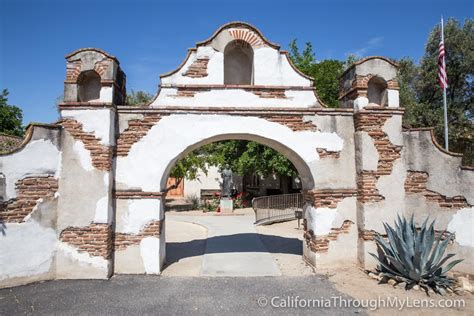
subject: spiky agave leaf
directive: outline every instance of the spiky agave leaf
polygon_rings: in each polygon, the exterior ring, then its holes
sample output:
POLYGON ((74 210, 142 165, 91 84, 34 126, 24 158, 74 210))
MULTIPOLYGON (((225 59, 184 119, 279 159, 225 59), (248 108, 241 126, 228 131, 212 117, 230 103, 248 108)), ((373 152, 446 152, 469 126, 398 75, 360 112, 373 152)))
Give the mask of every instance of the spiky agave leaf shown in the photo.
POLYGON ((392 278, 398 281, 407 283, 406 289, 410 289, 417 283, 427 291, 427 287, 431 287, 436 293, 443 294, 455 284, 454 279, 448 277, 446 273, 463 260, 461 259, 452 261, 445 266, 448 260, 454 256, 453 254, 444 255, 448 245, 450 236, 442 241, 442 237, 446 232, 441 233, 436 239, 434 227, 435 219, 428 225, 428 218, 424 221, 419 229, 416 228, 413 214, 409 220, 398 215, 393 228, 386 223, 383 223, 387 236, 386 240, 380 235, 376 235, 374 239, 377 246, 377 255, 370 253, 379 263, 378 269, 385 278, 392 278))

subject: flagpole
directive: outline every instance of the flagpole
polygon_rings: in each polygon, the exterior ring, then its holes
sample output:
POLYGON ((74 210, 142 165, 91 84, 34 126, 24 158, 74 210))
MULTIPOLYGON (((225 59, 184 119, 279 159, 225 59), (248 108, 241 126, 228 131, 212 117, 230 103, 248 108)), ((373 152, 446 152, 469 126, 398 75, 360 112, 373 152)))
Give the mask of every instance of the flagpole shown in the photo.
MULTIPOLYGON (((449 151, 449 147, 448 128, 448 124, 447 105, 446 86, 445 84, 443 87, 443 91, 444 111, 444 127, 445 149, 449 151)), ((444 46, 444 30, 443 19, 441 16, 441 39, 444 46)), ((445 59, 445 57, 442 58, 445 59)))

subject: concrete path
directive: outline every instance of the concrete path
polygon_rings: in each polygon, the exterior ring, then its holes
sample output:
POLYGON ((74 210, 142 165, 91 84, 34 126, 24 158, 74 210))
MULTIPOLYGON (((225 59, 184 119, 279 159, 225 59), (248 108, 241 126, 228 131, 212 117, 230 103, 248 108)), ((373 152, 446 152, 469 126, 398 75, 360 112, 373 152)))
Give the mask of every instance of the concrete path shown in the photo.
POLYGON ((176 215, 166 215, 167 220, 190 222, 201 225, 207 228, 208 233, 206 246, 202 262, 201 275, 204 276, 280 276, 281 273, 274 259, 265 247, 260 238, 253 224, 254 220, 254 216, 198 216, 176 215))

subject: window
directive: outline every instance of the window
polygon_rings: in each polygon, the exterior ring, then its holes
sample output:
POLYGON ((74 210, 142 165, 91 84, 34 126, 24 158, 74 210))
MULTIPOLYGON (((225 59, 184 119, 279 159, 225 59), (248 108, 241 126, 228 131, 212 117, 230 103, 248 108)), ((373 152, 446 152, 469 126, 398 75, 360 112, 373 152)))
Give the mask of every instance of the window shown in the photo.
POLYGON ((370 79, 368 83, 368 92, 367 90, 368 96, 369 104, 371 103, 376 104, 382 106, 386 106, 387 104, 387 85, 385 80, 379 77, 375 76, 370 79))
POLYGON ((236 40, 229 43, 224 50, 224 84, 252 85, 253 81, 253 50, 250 44, 241 40, 236 40))
POLYGON ((79 102, 97 101, 100 99, 101 79, 98 73, 92 70, 81 73, 78 79, 78 94, 79 102))

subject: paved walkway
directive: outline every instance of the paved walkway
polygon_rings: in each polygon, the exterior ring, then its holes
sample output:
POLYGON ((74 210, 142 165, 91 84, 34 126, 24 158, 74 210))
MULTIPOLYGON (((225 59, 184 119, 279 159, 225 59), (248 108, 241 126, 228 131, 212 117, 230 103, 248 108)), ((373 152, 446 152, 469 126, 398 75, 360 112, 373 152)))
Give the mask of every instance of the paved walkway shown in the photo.
POLYGON ((202 262, 201 275, 206 276, 279 276, 281 273, 276 262, 262 242, 253 224, 254 220, 254 216, 199 216, 177 215, 167 215, 167 220, 188 222, 198 224, 207 228, 208 232, 207 241, 202 262))

